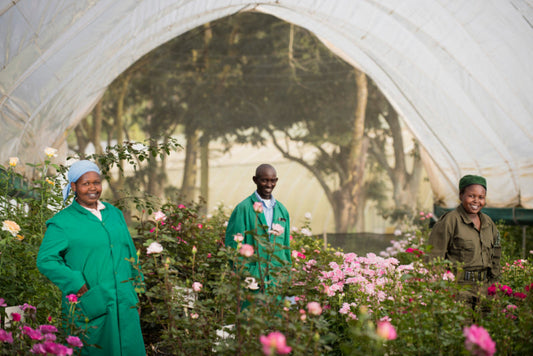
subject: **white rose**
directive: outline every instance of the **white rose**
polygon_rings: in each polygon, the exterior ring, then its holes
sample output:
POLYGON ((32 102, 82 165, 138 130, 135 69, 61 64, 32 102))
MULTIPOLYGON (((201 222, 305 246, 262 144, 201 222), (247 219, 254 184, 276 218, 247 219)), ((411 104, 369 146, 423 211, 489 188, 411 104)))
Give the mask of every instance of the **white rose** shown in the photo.
POLYGON ((163 249, 162 245, 157 242, 152 242, 149 246, 147 250, 147 254, 157 253, 161 253, 163 250, 163 249))

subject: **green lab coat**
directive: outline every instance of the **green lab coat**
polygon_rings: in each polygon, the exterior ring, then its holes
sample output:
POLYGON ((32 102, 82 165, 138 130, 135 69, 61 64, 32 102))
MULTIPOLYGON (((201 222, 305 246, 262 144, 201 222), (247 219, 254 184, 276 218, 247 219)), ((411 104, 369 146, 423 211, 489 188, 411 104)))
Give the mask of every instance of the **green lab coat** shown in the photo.
MULTIPOLYGON (((226 231, 225 240, 226 246, 236 248, 237 244, 234 240, 234 234, 241 233, 244 237, 243 244, 249 244, 254 246, 255 253, 259 253, 260 257, 270 260, 271 264, 269 271, 272 271, 272 267, 280 267, 287 263, 291 264, 290 238, 290 221, 287 209, 277 200, 274 207, 272 224, 279 224, 284 228, 284 232, 279 236, 268 234, 263 226, 267 225, 264 213, 259 214, 259 221, 257 221, 256 213, 253 209, 253 204, 260 201, 255 192, 238 204, 231 214, 226 231), (251 234, 245 234, 246 231, 256 232, 258 236, 268 236, 269 242, 275 243, 274 255, 279 257, 280 261, 268 255, 264 247, 258 245, 251 234)), ((255 262, 246 264, 251 275, 259 282, 260 280, 259 264, 255 262)), ((261 263, 261 274, 267 285, 275 281, 271 273, 266 274, 266 263, 261 263)))
MULTIPOLYGON (((75 201, 71 205, 59 212, 47 222, 47 229, 38 254, 37 265, 40 271, 59 287, 63 295, 62 301, 63 313, 68 316, 68 302, 65 295, 76 294, 85 283, 89 289, 78 301, 77 307, 89 321, 88 338, 87 344, 97 344, 102 348, 84 347, 82 354, 89 355, 145 355, 145 350, 137 307, 138 299, 132 283, 126 281, 136 277, 142 277, 125 258, 137 257, 134 245, 121 211, 108 203, 104 203, 105 209, 101 210, 102 221, 75 201)), ((82 321, 78 324, 83 327, 86 322, 82 321)))

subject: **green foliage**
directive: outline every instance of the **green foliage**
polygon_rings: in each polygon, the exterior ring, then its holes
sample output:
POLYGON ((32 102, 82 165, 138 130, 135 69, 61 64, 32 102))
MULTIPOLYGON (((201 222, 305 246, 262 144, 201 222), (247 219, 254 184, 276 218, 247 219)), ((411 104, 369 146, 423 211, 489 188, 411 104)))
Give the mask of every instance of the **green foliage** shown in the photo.
POLYGON ((500 234, 502 249, 502 254, 505 256, 521 256, 524 252, 527 256, 533 249, 533 227, 529 226, 508 225, 501 223, 497 223, 500 234), (526 240, 525 250, 523 250, 523 237, 524 231, 526 240))
MULTIPOLYGON (((270 262, 255 255, 249 258, 240 256, 238 250, 225 247, 223 243, 225 230, 224 225, 227 215, 222 207, 210 218, 199 216, 197 206, 186 207, 182 204, 166 204, 158 214, 164 213, 165 220, 155 220, 160 214, 149 220, 141 221, 140 235, 135 239, 142 244, 140 258, 145 279, 146 292, 142 297, 143 314, 143 330, 149 331, 148 347, 173 354, 209 354, 214 350, 222 354, 243 355, 261 354, 258 335, 266 335, 268 330, 283 331, 288 337, 294 336, 298 341, 295 351, 314 350, 314 354, 322 354, 328 345, 321 334, 327 335, 327 323, 323 316, 308 315, 304 324, 301 320, 307 301, 313 299, 310 290, 319 295, 310 285, 316 285, 317 279, 312 280, 307 276, 309 284, 296 286, 291 281, 300 279, 301 270, 287 266, 276 271, 270 262), (258 290, 248 288, 250 275, 244 264, 260 261, 275 273, 278 286, 270 285, 267 292, 261 292, 264 281, 257 280, 258 290), (300 296, 299 301, 292 305, 281 296, 300 296), (162 246, 161 252, 148 253, 155 242, 162 246), (218 336, 225 329, 229 336, 223 339, 218 336), (199 291, 194 291, 194 283, 202 283, 199 291)), ((316 238, 295 233, 293 237, 298 240, 299 251, 309 251, 309 256, 319 256, 321 252, 316 238)))
POLYGON ((498 350, 502 354, 531 354, 533 349, 533 260, 531 257, 526 260, 523 259, 513 260, 507 256, 504 260, 502 268, 502 277, 499 283, 493 285, 493 292, 486 303, 488 308, 487 315, 493 316, 493 320, 485 319, 480 320, 480 324, 484 326, 491 331, 492 338, 496 341, 498 350))
POLYGON ((39 272, 35 263, 38 250, 44 234, 46 221, 62 208, 63 204, 61 190, 61 173, 52 176, 48 174, 51 168, 59 172, 64 172, 63 168, 51 164, 48 158, 42 165, 32 165, 37 178, 29 182, 25 180, 23 176, 15 171, 15 167, 9 167, 4 175, 0 175, 0 220, 5 225, 15 223, 15 229, 11 232, 7 230, 0 231, 0 289, 1 293, 0 297, 5 299, 8 305, 20 305, 27 303, 34 305, 42 311, 38 318, 42 321, 49 315, 59 316, 60 291, 39 272), (16 182, 25 182, 22 186, 16 182))
MULTIPOLYGON (((475 324, 483 326, 496 343, 499 355, 530 354, 533 350, 533 274, 532 257, 518 261, 514 256, 504 255, 502 279, 485 295, 486 286, 475 286, 480 301, 474 310, 459 297, 470 288, 455 281, 446 263, 423 264, 422 258, 429 229, 427 214, 421 215, 409 230, 409 239, 394 246, 398 253, 384 258, 375 255, 359 256, 323 246, 323 241, 311 234, 308 219, 301 227, 292 229, 292 264, 273 271, 277 284, 262 290, 263 280, 252 281, 245 264, 257 261, 271 266, 271 260, 256 256, 245 257, 236 249, 224 246, 225 224, 229 213, 221 206, 211 215, 200 215, 201 206, 174 202, 159 206, 156 200, 147 203, 136 197, 138 212, 132 230, 139 257, 144 279, 135 281, 140 294, 142 327, 148 354, 203 355, 263 355, 260 337, 274 331, 281 332, 294 355, 354 355, 467 354, 464 344, 463 328, 475 324)), ((59 292, 35 269, 35 260, 46 220, 62 207, 59 173, 55 178, 46 173, 51 165, 47 161, 41 166, 35 166, 39 179, 28 184, 40 198, 31 200, 13 196, 13 178, 23 179, 10 167, 2 179, 2 221, 15 221, 21 229, 10 223, 0 233, 0 289, 8 304, 20 305, 29 302, 45 312, 35 320, 51 315, 55 321, 59 312, 59 292)), ((1 343, 0 351, 9 354, 9 344, 1 343)), ((119 158, 108 156, 110 165, 119 158)), ((262 241, 266 249, 273 247, 262 241)), ((65 168, 55 167, 62 173, 65 168)))

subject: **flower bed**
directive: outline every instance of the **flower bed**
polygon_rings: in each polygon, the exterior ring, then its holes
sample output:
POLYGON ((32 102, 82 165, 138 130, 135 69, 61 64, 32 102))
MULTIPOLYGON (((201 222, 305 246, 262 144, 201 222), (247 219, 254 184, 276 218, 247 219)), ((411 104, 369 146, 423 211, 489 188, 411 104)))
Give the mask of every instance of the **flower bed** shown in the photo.
MULTIPOLYGON (((303 226, 293 228, 291 246, 292 266, 276 268, 268 261, 257 257, 252 246, 242 245, 235 249, 224 247, 224 233, 229 211, 221 207, 210 216, 201 216, 198 204, 161 204, 157 211, 137 200, 138 210, 134 217, 133 235, 140 257, 140 267, 146 279, 136 287, 141 299, 143 331, 148 354, 206 354, 259 355, 292 354, 296 355, 431 354, 533 354, 533 275, 532 258, 518 260, 504 255, 502 279, 488 289, 488 296, 480 296, 480 307, 473 310, 456 298, 461 289, 446 263, 424 264, 422 260, 428 227, 423 224, 402 236, 382 255, 370 254, 363 256, 323 247, 323 240, 313 236, 309 227, 310 214, 303 226), (276 275, 277 284, 266 287, 264 281, 253 278, 247 271, 245 263, 260 262, 271 267, 276 275)), ((51 176, 48 172, 50 161, 37 168, 39 179, 31 184, 39 200, 10 195, 9 179, 0 183, 2 202, 0 240, 0 286, 2 305, 35 305, 38 313, 33 313, 26 326, 40 332, 42 338, 36 341, 30 337, 36 334, 15 321, 9 328, 3 325, 0 331, 0 354, 27 353, 31 351, 68 355, 68 350, 36 345, 51 339, 76 353, 77 346, 69 343, 61 325, 59 292, 35 269, 35 259, 44 231, 44 222, 61 208, 60 174, 51 176), (50 333, 52 325, 59 330, 50 333)), ((264 242, 262 236, 255 237, 267 249, 281 248, 264 242)), ((19 177, 13 170, 19 162, 13 161, 8 178, 19 177)))

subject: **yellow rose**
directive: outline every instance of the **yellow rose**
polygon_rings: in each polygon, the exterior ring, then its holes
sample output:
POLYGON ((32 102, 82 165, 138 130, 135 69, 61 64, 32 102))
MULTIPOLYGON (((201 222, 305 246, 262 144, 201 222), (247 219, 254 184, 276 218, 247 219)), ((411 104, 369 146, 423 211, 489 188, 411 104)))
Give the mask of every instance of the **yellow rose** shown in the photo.
POLYGON ((19 162, 19 158, 17 157, 10 157, 9 160, 9 164, 11 167, 15 167, 19 162))
POLYGON ((50 147, 46 147, 44 151, 44 152, 48 158, 54 157, 58 155, 57 154, 58 150, 54 148, 50 147))
POLYGON ((20 230, 20 227, 16 222, 9 220, 4 220, 3 223, 2 230, 7 231, 15 238, 20 230))

